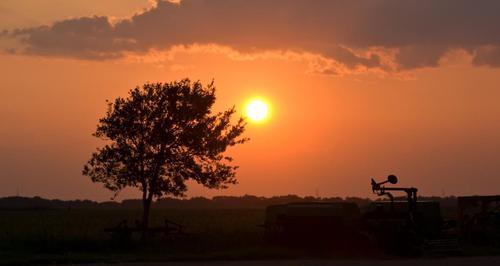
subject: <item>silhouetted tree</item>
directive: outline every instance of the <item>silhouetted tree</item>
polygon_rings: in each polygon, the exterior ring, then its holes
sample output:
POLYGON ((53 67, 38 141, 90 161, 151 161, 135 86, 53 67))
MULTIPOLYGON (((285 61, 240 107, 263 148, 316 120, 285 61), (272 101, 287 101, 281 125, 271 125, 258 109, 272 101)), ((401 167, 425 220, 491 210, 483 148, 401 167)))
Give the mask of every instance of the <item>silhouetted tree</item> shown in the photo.
POLYGON ((199 82, 192 82, 188 79, 168 83, 147 83, 130 91, 127 98, 120 97, 109 103, 105 117, 100 119, 94 136, 108 141, 108 144, 94 152, 91 158, 83 168, 83 174, 89 176, 93 182, 101 182, 107 188, 115 192, 115 197, 124 187, 137 187, 142 191, 143 213, 142 227, 147 228, 151 203, 153 199, 168 195, 181 196, 187 191, 186 180, 193 180, 209 188, 223 188, 236 183, 235 174, 236 166, 229 165, 233 158, 223 155, 227 147, 246 142, 246 138, 239 138, 244 131, 245 123, 241 117, 235 124, 230 121, 235 111, 234 107, 226 111, 213 114, 212 109, 216 99, 213 82, 205 87, 199 82))

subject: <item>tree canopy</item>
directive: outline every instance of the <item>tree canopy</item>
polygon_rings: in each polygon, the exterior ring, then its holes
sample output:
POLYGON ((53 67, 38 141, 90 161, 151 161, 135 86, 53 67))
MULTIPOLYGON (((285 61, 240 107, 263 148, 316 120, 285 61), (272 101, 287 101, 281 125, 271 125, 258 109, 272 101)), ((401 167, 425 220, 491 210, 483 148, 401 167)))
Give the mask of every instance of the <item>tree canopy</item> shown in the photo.
POLYGON ((149 212, 149 207, 152 199, 168 195, 181 196, 187 191, 186 180, 193 180, 209 188, 223 188, 236 183, 235 175, 237 167, 231 164, 232 158, 225 154, 227 147, 243 143, 248 139, 240 137, 245 130, 245 121, 241 118, 233 123, 231 118, 235 113, 234 107, 222 112, 214 113, 212 108, 216 100, 216 90, 213 82, 204 87, 199 81, 193 83, 188 79, 167 83, 147 83, 131 90, 126 98, 117 97, 113 102, 108 102, 108 109, 105 116, 99 120, 94 136, 106 140, 107 144, 92 154, 91 158, 83 168, 83 174, 89 176, 93 182, 99 182, 116 194, 126 187, 138 187, 142 192, 142 198, 144 202, 145 212, 149 212))

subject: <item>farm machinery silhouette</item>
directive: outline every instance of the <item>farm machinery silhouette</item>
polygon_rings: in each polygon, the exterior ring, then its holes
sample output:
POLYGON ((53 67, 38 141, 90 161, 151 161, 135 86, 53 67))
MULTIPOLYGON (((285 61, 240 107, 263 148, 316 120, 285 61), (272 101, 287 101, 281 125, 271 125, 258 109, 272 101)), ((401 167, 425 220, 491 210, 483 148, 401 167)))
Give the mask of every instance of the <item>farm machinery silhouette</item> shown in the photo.
POLYGON ((459 241, 475 240, 485 244, 500 240, 500 196, 486 196, 458 197, 458 211, 457 220, 446 220, 442 218, 440 203, 436 201, 419 201, 417 195, 418 189, 413 187, 400 187, 388 186, 398 184, 398 178, 394 175, 389 175, 385 181, 379 182, 371 179, 371 187, 374 194, 383 197, 387 197, 389 201, 375 201, 366 207, 362 209, 354 202, 299 202, 268 206, 264 225, 267 239, 275 242, 292 244, 303 244, 308 246, 321 245, 353 246, 359 248, 361 243, 369 243, 388 252, 406 255, 414 255, 429 251, 435 253, 457 253, 461 252, 459 241), (392 195, 396 192, 402 192, 406 194, 405 201, 392 195))

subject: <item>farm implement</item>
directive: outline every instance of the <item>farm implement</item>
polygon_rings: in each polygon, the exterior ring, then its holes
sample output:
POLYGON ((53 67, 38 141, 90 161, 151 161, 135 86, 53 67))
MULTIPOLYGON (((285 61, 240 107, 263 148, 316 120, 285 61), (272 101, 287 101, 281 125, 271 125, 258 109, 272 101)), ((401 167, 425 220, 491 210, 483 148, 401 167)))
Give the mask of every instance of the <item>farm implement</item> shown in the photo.
POLYGON ((400 187, 392 186, 398 183, 397 176, 389 175, 386 181, 378 182, 371 179, 371 190, 378 196, 387 198, 387 200, 378 200, 361 209, 355 202, 314 202, 296 202, 285 204, 267 206, 264 225, 266 232, 266 238, 270 241, 282 243, 299 243, 307 245, 349 245, 360 249, 360 244, 368 242, 386 252, 404 255, 417 255, 426 253, 435 254, 455 254, 461 252, 459 242, 472 239, 489 243, 500 240, 500 196, 458 197, 458 221, 446 220, 442 218, 440 203, 436 201, 419 201, 417 195, 418 189, 413 187, 400 187), (392 193, 404 193, 406 197, 394 197, 392 193))

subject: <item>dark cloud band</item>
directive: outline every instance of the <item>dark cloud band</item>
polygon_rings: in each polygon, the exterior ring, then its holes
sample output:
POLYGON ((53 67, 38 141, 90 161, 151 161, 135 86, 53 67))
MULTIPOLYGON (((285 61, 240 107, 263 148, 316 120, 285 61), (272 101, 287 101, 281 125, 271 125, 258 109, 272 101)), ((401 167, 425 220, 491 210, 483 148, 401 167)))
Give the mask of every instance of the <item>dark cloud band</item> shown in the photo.
POLYGON ((23 53, 53 56, 64 56, 97 60, 121 57, 126 52, 146 52, 152 49, 167 49, 173 45, 198 43, 217 44, 231 47, 239 51, 287 50, 317 53, 350 67, 382 68, 381 54, 373 53, 360 54, 355 51, 377 48, 397 50, 394 59, 399 69, 410 69, 437 65, 441 57, 451 49, 464 49, 474 55, 473 64, 500 67, 500 1, 490 0, 419 0, 272 0, 184 0, 179 4, 161 1, 153 8, 112 25, 107 17, 88 17, 64 20, 48 26, 18 30, 9 34, 22 39, 24 44, 23 53))

